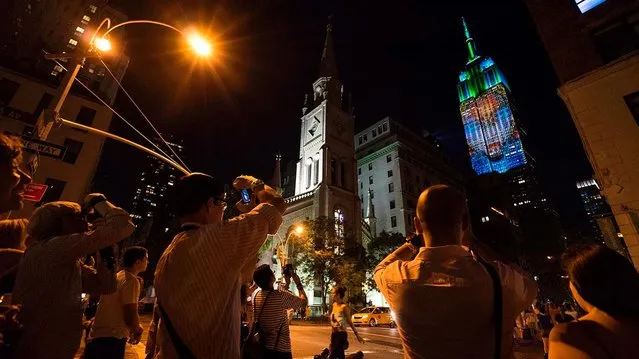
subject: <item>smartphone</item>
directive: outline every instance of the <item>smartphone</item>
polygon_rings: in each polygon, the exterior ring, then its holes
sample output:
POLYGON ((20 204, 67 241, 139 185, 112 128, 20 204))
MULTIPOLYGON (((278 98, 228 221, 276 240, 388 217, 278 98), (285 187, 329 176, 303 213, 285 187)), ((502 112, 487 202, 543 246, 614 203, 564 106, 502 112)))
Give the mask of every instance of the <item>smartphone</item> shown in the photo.
POLYGON ((242 203, 247 204, 251 202, 251 197, 252 195, 250 190, 248 189, 242 189, 241 191, 242 203))

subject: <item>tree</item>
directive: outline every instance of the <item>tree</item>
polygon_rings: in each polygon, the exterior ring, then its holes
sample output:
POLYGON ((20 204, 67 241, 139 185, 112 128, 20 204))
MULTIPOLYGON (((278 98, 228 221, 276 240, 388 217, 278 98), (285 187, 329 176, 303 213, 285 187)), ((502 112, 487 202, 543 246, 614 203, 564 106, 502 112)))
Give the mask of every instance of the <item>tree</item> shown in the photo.
POLYGON ((372 273, 374 269, 382 260, 405 242, 405 237, 400 233, 382 231, 379 235, 371 240, 368 244, 366 250, 365 264, 368 274, 366 280, 366 284, 369 290, 374 290, 378 289, 373 277, 372 273))
MULTIPOLYGON (((306 225, 307 230, 304 236, 292 236, 289 245, 289 257, 291 262, 295 264, 301 274, 303 283, 310 288, 314 288, 320 292, 322 309, 326 312, 328 308, 326 301, 329 289, 334 285, 346 286, 352 300, 361 300, 362 286, 365 276, 365 269, 357 258, 353 258, 348 254, 361 252, 350 248, 345 248, 345 243, 349 243, 348 239, 337 237, 335 229, 335 223, 332 218, 324 217, 318 217, 317 219, 308 221, 306 225)), ((353 235, 351 231, 346 231, 345 236, 353 235)))

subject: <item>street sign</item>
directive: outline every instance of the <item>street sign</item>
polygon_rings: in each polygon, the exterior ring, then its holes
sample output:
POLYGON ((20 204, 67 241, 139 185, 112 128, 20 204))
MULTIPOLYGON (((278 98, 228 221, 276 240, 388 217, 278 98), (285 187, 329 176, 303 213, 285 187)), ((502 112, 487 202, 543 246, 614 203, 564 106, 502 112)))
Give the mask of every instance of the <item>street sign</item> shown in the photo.
POLYGON ((26 185, 23 194, 24 201, 25 200, 33 202, 37 202, 41 201, 48 187, 48 185, 31 183, 26 185))
POLYGON ((41 154, 42 155, 58 159, 62 159, 66 151, 66 147, 24 136, 22 138, 23 145, 23 149, 28 152, 41 154))

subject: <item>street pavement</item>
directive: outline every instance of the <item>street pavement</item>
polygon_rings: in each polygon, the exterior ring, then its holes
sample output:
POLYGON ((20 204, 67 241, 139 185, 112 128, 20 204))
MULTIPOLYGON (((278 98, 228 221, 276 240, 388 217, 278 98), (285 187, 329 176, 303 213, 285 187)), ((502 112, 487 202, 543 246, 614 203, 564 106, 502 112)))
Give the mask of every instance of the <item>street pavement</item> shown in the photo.
MULTIPOLYGON (((347 354, 361 351, 365 354, 365 358, 403 358, 402 344, 397 330, 386 327, 359 327, 358 329, 365 342, 364 344, 359 343, 350 330, 348 339, 350 344, 347 354)), ((312 359, 315 354, 319 354, 330 342, 330 327, 326 325, 298 325, 294 322, 290 327, 293 352, 293 357, 297 359, 312 359)), ((145 330, 141 343, 134 345, 128 344, 125 359, 144 359, 145 345, 151 316, 147 314, 141 314, 141 321, 145 330)), ((543 351, 540 344, 529 345, 516 347, 515 354, 516 359, 543 359, 543 351)), ((79 352, 83 352, 84 342, 79 352)), ((81 358, 78 354, 75 358, 81 358)))

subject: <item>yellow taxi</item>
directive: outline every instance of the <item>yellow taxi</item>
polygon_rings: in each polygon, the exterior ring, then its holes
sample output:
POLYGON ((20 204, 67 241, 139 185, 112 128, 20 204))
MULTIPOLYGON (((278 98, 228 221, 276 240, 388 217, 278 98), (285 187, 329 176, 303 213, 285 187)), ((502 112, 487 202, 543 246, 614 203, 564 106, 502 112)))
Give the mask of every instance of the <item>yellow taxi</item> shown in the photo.
POLYGON ((372 327, 380 325, 388 325, 392 328, 395 327, 394 313, 387 307, 381 307, 372 306, 364 308, 358 312, 352 315, 351 319, 354 325, 368 325, 372 327))

